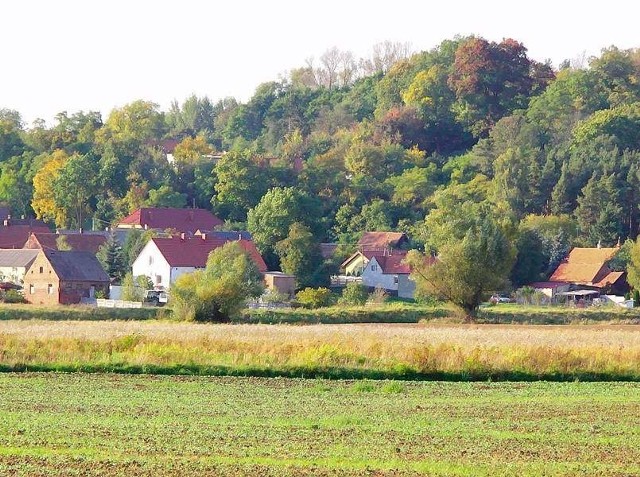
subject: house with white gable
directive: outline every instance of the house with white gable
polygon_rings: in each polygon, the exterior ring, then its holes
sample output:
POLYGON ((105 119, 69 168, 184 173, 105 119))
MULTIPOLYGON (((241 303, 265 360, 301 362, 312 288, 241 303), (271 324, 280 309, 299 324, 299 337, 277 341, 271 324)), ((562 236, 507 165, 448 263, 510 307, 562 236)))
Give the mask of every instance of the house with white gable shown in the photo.
MULTIPOLYGON (((174 237, 158 237, 150 239, 133 263, 132 272, 134 277, 145 275, 153 282, 155 289, 168 289, 180 275, 193 272, 198 269, 204 269, 210 252, 230 241, 224 239, 208 237, 205 233, 199 236, 186 237, 185 233, 174 237)), ((251 240, 234 240, 248 253, 261 273, 267 272, 267 265, 251 240)))
POLYGON ((402 298, 414 298, 415 292, 415 282, 410 279, 410 266, 403 262, 406 257, 406 253, 398 253, 390 254, 384 252, 372 255, 362 272, 362 284, 368 287, 375 288, 382 288, 392 295, 396 295, 402 298))

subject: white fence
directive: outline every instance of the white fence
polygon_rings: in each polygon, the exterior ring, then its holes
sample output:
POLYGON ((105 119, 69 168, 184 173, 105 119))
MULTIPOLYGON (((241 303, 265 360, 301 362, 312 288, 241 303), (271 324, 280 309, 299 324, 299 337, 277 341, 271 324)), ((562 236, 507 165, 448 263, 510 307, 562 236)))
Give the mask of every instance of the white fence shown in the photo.
POLYGON ((120 300, 104 299, 97 299, 95 304, 99 307, 116 308, 142 308, 142 302, 137 302, 120 300))

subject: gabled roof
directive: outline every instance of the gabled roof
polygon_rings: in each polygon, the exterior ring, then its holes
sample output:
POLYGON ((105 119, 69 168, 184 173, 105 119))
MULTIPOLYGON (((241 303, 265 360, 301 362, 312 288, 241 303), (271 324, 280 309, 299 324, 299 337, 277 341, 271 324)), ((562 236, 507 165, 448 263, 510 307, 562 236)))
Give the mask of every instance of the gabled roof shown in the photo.
POLYGON ((42 232, 47 233, 51 230, 45 225, 40 225, 40 221, 34 221, 34 224, 16 225, 0 225, 0 248, 5 249, 21 249, 29 237, 31 232, 42 232))
POLYGON ((109 282, 111 280, 93 253, 82 251, 71 251, 43 250, 39 252, 44 254, 60 280, 73 281, 109 282))
POLYGON ((374 258, 380 267, 383 274, 409 274, 411 271, 409 265, 404 263, 403 262, 406 257, 406 254, 402 255, 394 255, 390 256, 382 255, 376 255, 371 259, 373 260, 374 258))
POLYGON ((32 233, 28 241, 24 244, 24 248, 58 250, 58 239, 62 238, 73 251, 86 251, 95 255, 100 247, 105 243, 107 239, 104 235, 79 233, 71 234, 41 233, 32 233))
POLYGON ((123 219, 118 223, 117 227, 158 229, 162 230, 169 229, 174 229, 179 232, 190 233, 194 233, 198 230, 213 230, 216 226, 220 225, 224 222, 207 210, 201 209, 161 208, 141 208, 131 214, 123 219))
POLYGON ((407 240, 406 234, 402 232, 364 232, 358 243, 358 248, 362 250, 372 249, 375 250, 381 250, 387 248, 391 248, 399 246, 402 242, 407 240))
MULTIPOLYGON (((151 240, 156 246, 171 267, 187 267, 204 268, 210 252, 230 241, 221 239, 196 237, 188 238, 182 238, 177 236, 168 238, 152 238, 151 240)), ((254 262, 261 273, 267 272, 267 267, 262 257, 252 241, 244 240, 235 241, 247 252, 254 262)))
POLYGON ((611 271, 596 282, 593 285, 600 288, 604 288, 608 285, 613 285, 625 275, 625 272, 619 272, 611 271))
POLYGON ((39 251, 37 250, 13 249, 0 249, 0 267, 23 267, 28 268, 35 259, 39 251))
POLYGON ((612 259, 618 251, 618 248, 573 248, 570 253, 557 268, 548 281, 563 282, 567 282, 581 284, 595 284, 611 272, 606 265, 608 261, 612 259))
POLYGON ((382 249, 380 250, 359 250, 355 252, 343 262, 340 266, 340 268, 344 268, 350 263, 354 260, 362 256, 364 263, 369 263, 368 262, 372 257, 377 256, 389 255, 393 256, 398 255, 403 257, 406 256, 407 251, 401 250, 386 250, 382 249))

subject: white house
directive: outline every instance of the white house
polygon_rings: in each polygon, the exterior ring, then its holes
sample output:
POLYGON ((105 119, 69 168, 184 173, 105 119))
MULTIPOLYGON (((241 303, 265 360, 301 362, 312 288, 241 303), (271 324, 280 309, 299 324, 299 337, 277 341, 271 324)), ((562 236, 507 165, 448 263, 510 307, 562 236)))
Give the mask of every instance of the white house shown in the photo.
POLYGON ((362 272, 362 284, 368 287, 382 288, 389 292, 402 298, 413 298, 415 293, 415 282, 410 279, 410 268, 404 261, 406 254, 398 254, 386 255, 382 254, 373 255, 362 272))
MULTIPOLYGON (((210 238, 205 235, 194 237, 186 237, 183 233, 181 236, 152 238, 144 247, 134 262, 132 268, 133 277, 144 275, 150 278, 155 288, 168 289, 180 275, 204 268, 210 252, 228 242, 229 240, 210 238)), ((257 250, 253 242, 248 240, 237 240, 241 247, 249 254, 256 264, 260 272, 264 273, 267 269, 266 264, 257 250)))
POLYGON ((0 249, 0 281, 11 282, 17 284, 22 284, 26 271, 31 265, 38 254, 39 250, 21 249, 0 249))

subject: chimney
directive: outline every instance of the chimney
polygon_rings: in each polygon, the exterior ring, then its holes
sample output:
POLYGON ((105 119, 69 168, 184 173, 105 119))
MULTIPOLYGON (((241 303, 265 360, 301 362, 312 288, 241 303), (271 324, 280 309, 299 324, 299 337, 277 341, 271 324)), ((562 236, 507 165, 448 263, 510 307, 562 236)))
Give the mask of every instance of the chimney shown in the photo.
POLYGON ((207 235, 206 233, 201 233, 202 240, 205 241, 206 241, 207 235))
POLYGON ((9 220, 12 218, 10 213, 9 215, 8 213, 7 218, 9 220))
POLYGON ((602 248, 600 239, 597 244, 597 248, 600 249, 602 248))
POLYGON ((82 234, 83 233, 83 229, 81 226, 79 229, 79 233, 82 234))
POLYGON ((242 240, 242 234, 240 233, 238 233, 238 240, 242 240))
POLYGON ((145 223, 144 226, 144 230, 147 230, 148 228, 148 224, 145 223))
POLYGON ((21 215, 21 219, 24 220, 25 219, 25 215, 21 215))
POLYGON ((8 219, 4 219, 3 223, 5 227, 6 226, 9 226, 9 221, 8 219))
POLYGON ((185 239, 185 233, 181 233, 180 236, 181 240, 184 241, 185 239))

